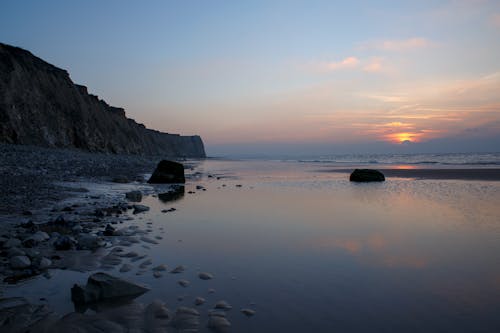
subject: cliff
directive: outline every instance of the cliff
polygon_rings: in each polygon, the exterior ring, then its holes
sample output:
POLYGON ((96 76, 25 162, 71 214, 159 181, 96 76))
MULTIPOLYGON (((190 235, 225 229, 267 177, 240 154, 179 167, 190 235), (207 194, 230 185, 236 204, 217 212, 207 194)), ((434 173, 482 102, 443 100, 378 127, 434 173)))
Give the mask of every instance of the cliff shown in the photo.
POLYGON ((96 96, 89 94, 86 87, 72 83, 67 71, 53 66, 23 49, 0 43, 0 142, 18 144, 26 144, 53 147, 72 147, 94 152, 103 152, 137 154, 158 154, 175 157, 205 157, 203 142, 199 136, 181 136, 177 134, 170 134, 148 129, 144 125, 126 117, 124 109, 110 106, 96 96))

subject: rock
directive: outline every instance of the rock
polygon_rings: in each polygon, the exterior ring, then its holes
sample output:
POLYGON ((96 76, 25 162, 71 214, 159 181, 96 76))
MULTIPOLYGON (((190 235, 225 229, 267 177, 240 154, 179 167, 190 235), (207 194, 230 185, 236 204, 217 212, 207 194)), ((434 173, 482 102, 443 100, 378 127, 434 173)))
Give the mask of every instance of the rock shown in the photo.
POLYGON ((145 261, 141 263, 139 267, 141 268, 145 268, 150 265, 152 264, 152 260, 150 259, 149 259, 145 260, 145 261))
POLYGON ((151 269, 154 271, 158 271, 158 272, 162 271, 166 271, 167 270, 167 266, 163 264, 161 265, 159 265, 151 269))
POLYGON ((131 191, 126 193, 125 195, 127 200, 134 202, 140 202, 142 199, 142 195, 141 191, 137 190, 133 191, 131 191))
POLYGON ((123 264, 120 269, 120 270, 118 271, 122 273, 127 272, 133 269, 133 266, 129 264, 123 264))
POLYGON ((179 307, 176 311, 171 323, 174 328, 179 332, 197 332, 199 328, 199 320, 200 314, 196 309, 185 307, 179 307))
POLYGON ((183 287, 188 287, 190 284, 191 283, 187 280, 183 279, 179 280, 176 282, 183 287))
POLYGON ((79 305, 108 300, 119 298, 135 298, 150 290, 143 286, 100 272, 91 275, 88 279, 87 284, 85 287, 75 284, 71 290, 71 296, 72 300, 75 304, 79 305))
POLYGON ((230 329, 229 328, 231 325, 227 318, 225 313, 220 311, 214 311, 210 313, 209 312, 209 316, 208 327, 216 332, 226 332, 230 329))
POLYGON ((229 310, 232 309, 232 306, 225 301, 223 300, 219 301, 215 304, 215 309, 229 310))
POLYGON ((50 237, 46 232, 40 231, 38 231, 36 232, 27 239, 32 239, 37 243, 45 241, 51 238, 50 237))
POLYGON ((380 171, 371 169, 356 169, 351 173, 350 177, 350 181, 357 182, 376 182, 385 181, 385 177, 384 176, 380 171))
POLYGON ((246 308, 244 308, 239 311, 244 314, 246 316, 251 317, 249 316, 254 316, 256 312, 254 310, 246 308))
POLYGON ((200 272, 198 275, 199 278, 203 280, 208 280, 213 279, 213 275, 210 273, 204 272, 200 272))
POLYGON ((194 302, 195 305, 198 306, 203 304, 207 301, 205 299, 201 297, 197 297, 194 302))
POLYGON ((107 224, 103 233, 106 236, 113 236, 116 229, 112 226, 109 224, 107 224))
POLYGON ((159 278, 163 276, 162 275, 159 271, 154 271, 153 275, 155 278, 159 278))
POLYGON ((52 265, 52 261, 50 259, 43 257, 43 259, 42 257, 38 266, 39 269, 43 270, 48 268, 52 265))
POLYGON ((181 273, 184 272, 185 268, 185 266, 181 265, 178 266, 174 268, 174 269, 170 271, 170 273, 175 274, 181 273))
POLYGON ((138 257, 139 255, 138 253, 134 251, 131 251, 124 254, 122 254, 119 256, 126 258, 131 258, 138 257))
POLYGON ((16 256, 22 256, 26 255, 26 252, 16 247, 13 247, 7 250, 7 257, 10 258, 16 256))
POLYGON ((185 189, 184 185, 171 185, 170 191, 158 194, 158 199, 161 201, 165 203, 175 201, 180 199, 184 197, 185 193, 185 189))
POLYGON ((67 236, 63 235, 61 236, 59 236, 53 244, 55 249, 61 251, 70 250, 73 246, 73 242, 71 238, 67 236))
POLYGON ((19 247, 23 244, 22 243, 19 239, 15 238, 11 238, 4 242, 3 247, 8 249, 9 248, 15 247, 19 247))
POLYGON ((209 290, 208 288, 208 293, 211 294, 215 293, 216 290, 212 288, 210 288, 209 290))
POLYGON ((161 160, 158 164, 152 175, 148 181, 148 183, 154 184, 167 183, 185 183, 184 168, 182 164, 176 162, 165 160, 161 160))
POLYGON ((105 242, 99 237, 95 235, 91 234, 84 234, 79 236, 77 245, 78 249, 85 250, 92 250, 92 251, 105 245, 105 242))
POLYGON ((149 211, 151 209, 148 206, 136 204, 137 205, 133 205, 134 211, 133 209, 133 214, 137 214, 143 212, 149 211))
POLYGON ((27 268, 31 266, 31 260, 26 256, 15 256, 11 258, 10 259, 10 266, 15 269, 22 269, 27 268))
POLYGON ((157 241, 152 239, 145 236, 143 236, 139 239, 142 240, 144 242, 152 244, 158 244, 158 242, 157 241))

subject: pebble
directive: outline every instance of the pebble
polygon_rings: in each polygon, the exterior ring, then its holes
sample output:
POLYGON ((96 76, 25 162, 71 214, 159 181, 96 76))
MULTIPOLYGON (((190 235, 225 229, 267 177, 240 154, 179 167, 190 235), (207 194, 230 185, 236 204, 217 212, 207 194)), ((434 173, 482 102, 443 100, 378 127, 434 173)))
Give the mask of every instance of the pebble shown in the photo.
POLYGON ((120 269, 119 272, 125 273, 123 272, 128 272, 133 269, 133 266, 129 264, 123 264, 120 269))
POLYGON ((174 268, 174 269, 170 271, 170 273, 175 274, 181 273, 185 271, 185 266, 181 265, 178 266, 174 268))
POLYGON ((159 271, 154 271, 153 275, 155 278, 159 278, 163 276, 162 275, 159 271))
POLYGON ((198 306, 203 304, 207 301, 205 299, 201 297, 197 297, 194 302, 194 304, 198 306))
POLYGON ((141 268, 145 268, 150 265, 152 264, 152 260, 150 259, 149 259, 145 260, 145 261, 141 263, 139 267, 141 268))
POLYGON ((217 332, 225 332, 230 328, 231 324, 226 317, 226 313, 218 311, 215 311, 210 313, 209 312, 209 316, 208 327, 213 330, 217 332))
POLYGON ((52 261, 50 259, 43 257, 42 258, 40 261, 39 266, 38 264, 39 269, 43 270, 48 268, 52 265, 52 261))
POLYGON ((4 241, 3 247, 6 248, 18 247, 22 244, 20 240, 16 238, 10 238, 10 239, 5 242, 4 241))
POLYGON ((246 308, 244 308, 239 311, 245 315, 245 316, 249 317, 254 316, 256 312, 254 310, 246 308))
POLYGON ((133 214, 136 214, 148 211, 151 209, 148 206, 136 204, 137 205, 133 205, 133 214))
POLYGON ((187 280, 183 279, 176 282, 183 287, 185 287, 189 286, 190 282, 187 280))
POLYGON ((232 306, 225 301, 223 300, 219 301, 215 304, 215 309, 230 310, 232 309, 232 306))
POLYGON ((154 271, 165 271, 167 270, 167 266, 163 264, 161 265, 159 265, 151 269, 154 271))
POLYGON ((129 258, 137 257, 138 255, 138 253, 134 251, 131 251, 124 254, 119 255, 122 257, 129 258))
POLYGON ((200 272, 198 275, 199 278, 203 280, 208 280, 213 279, 213 275, 211 273, 205 272, 200 272))
POLYGON ((31 266, 31 260, 26 256, 15 256, 10 259, 10 266, 15 269, 21 269, 26 268, 31 266))
POLYGON ((158 242, 156 240, 149 238, 145 236, 143 236, 139 239, 142 240, 144 242, 146 242, 152 244, 158 244, 158 242))
POLYGON ((217 291, 215 289, 211 288, 209 290, 208 288, 208 293, 211 294, 215 293, 217 291))

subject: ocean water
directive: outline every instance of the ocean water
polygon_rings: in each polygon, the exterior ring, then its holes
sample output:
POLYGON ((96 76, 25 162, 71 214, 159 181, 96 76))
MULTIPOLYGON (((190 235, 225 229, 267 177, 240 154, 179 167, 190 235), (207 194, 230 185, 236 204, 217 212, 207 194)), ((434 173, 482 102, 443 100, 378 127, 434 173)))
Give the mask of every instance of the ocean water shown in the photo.
POLYGON ((394 165, 413 165, 425 167, 440 166, 451 166, 476 167, 480 166, 487 167, 498 167, 500 164, 500 153, 444 153, 440 154, 349 154, 327 155, 319 155, 295 157, 287 157, 280 159, 284 161, 296 161, 304 163, 319 163, 343 166, 348 165, 385 165, 389 166, 394 165))
MULTIPOLYGON (((136 216, 127 223, 151 230, 151 237, 160 236, 159 244, 146 249, 140 243, 129 249, 149 255, 154 265, 165 264, 171 268, 182 264, 188 268, 181 274, 167 274, 157 280, 150 272, 136 276, 137 269, 127 273, 119 273, 118 268, 108 273, 149 285, 153 289, 136 300, 146 303, 156 299, 164 300, 172 311, 179 306, 193 306, 194 297, 203 296, 208 302, 196 308, 201 312, 201 332, 206 332, 207 313, 218 300, 225 300, 234 307, 227 314, 235 332, 500 332, 500 182, 445 180, 420 180, 392 178, 382 183, 358 184, 348 182, 348 174, 335 172, 318 172, 318 163, 361 164, 417 164, 475 165, 484 160, 489 166, 498 162, 498 154, 480 154, 475 157, 454 155, 413 156, 385 155, 362 156, 356 159, 352 155, 328 160, 224 160, 211 159, 198 163, 188 180, 185 195, 174 201, 163 202, 154 196, 146 197, 142 203, 151 207, 150 212, 136 216), (215 278, 204 282, 197 277, 199 271, 211 272, 215 278), (248 318, 239 312, 242 307, 256 310, 256 315, 248 318), (188 279, 191 283, 186 289, 177 284, 178 279, 188 279), (161 213, 174 206, 175 212, 161 213), (207 190, 196 189, 197 184, 207 190)), ((89 273, 54 271, 52 279, 38 278, 7 290, 6 295, 22 295, 34 300, 44 297, 60 314, 73 311, 69 290, 74 282, 84 283, 89 273)))

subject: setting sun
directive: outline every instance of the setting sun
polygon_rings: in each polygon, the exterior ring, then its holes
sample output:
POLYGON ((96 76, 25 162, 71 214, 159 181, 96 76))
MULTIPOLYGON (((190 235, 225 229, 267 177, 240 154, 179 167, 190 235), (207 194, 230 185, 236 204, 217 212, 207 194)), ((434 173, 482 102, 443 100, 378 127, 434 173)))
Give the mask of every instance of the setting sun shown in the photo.
POLYGON ((386 139, 391 142, 394 143, 399 143, 412 142, 412 143, 421 141, 418 139, 423 135, 420 133, 416 133, 403 132, 399 133, 395 133, 386 135, 386 139))

